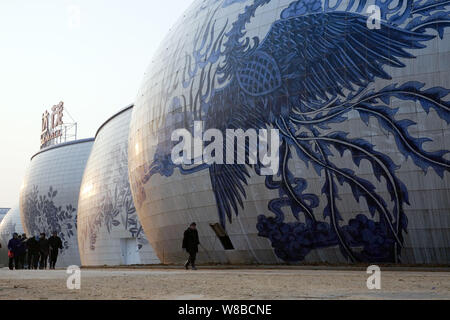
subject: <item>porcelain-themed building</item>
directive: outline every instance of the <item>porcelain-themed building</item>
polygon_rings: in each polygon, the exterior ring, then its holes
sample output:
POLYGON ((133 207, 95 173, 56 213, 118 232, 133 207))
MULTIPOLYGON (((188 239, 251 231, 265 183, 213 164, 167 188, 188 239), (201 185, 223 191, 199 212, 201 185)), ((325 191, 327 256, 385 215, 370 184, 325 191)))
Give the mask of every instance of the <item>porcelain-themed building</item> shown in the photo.
MULTIPOLYGON (((7 251, 1 250, 3 251, 0 251, 0 266, 3 266, 7 264, 8 259, 7 255, 7 251)), ((6 215, 10 208, 0 208, 0 224, 1 226, 1 222, 6 215)), ((1 240, 0 238, 0 243, 2 247, 0 250, 3 248, 4 248, 7 243, 5 242, 3 242, 3 237, 1 240)))
POLYGON ((2 220, 10 209, 11 208, 0 208, 0 223, 2 220))
POLYGON ((18 204, 9 210, 0 223, 0 242, 1 246, 0 251, 0 266, 8 266, 8 250, 7 246, 9 241, 12 237, 13 233, 17 233, 20 234, 24 233, 24 229, 23 229, 21 221, 19 208, 19 204, 18 204))
POLYGON ((160 263, 147 239, 137 216, 133 201, 128 176, 128 138, 130 118, 133 106, 129 105, 106 121, 97 132, 94 144, 83 177, 78 204, 78 242, 82 265, 87 266, 145 264, 151 264, 160 263))
MULTIPOLYGON (((200 262, 284 263, 321 262, 347 262, 450 263, 450 156, 450 51, 450 4, 427 0, 401 0, 375 1, 382 21, 374 19, 369 1, 326 0, 196 0, 171 30, 153 58, 136 99, 130 127, 129 172, 137 213, 151 244, 163 263, 180 263, 187 257, 181 250, 182 233, 191 221, 197 221, 202 247, 199 254, 200 262), (259 160, 245 165, 235 161, 235 151, 230 148, 231 163, 209 162, 200 155, 212 156, 226 150, 224 144, 209 135, 204 137, 195 160, 181 164, 172 160, 173 147, 182 140, 171 140, 174 129, 184 129, 200 138, 209 128, 225 135, 225 129, 259 130, 276 128, 280 142, 279 157, 272 175, 262 172, 267 164, 259 160)), ((266 142, 263 135, 257 139, 260 147, 266 142)))
POLYGON ((53 231, 57 232, 63 243, 63 248, 60 252, 56 267, 65 267, 71 265, 80 265, 80 257, 78 249, 77 230, 78 199, 81 182, 85 167, 93 145, 94 139, 85 139, 68 142, 43 149, 33 156, 25 177, 22 189, 20 193, 20 207, 23 226, 28 236, 35 236, 44 231, 48 238, 53 231))

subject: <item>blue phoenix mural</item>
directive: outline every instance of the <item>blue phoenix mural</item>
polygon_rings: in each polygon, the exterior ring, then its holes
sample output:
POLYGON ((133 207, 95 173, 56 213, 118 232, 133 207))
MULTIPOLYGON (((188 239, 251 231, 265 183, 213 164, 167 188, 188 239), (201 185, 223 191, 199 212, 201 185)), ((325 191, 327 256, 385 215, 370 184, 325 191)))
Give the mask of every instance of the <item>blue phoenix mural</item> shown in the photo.
MULTIPOLYGON (((380 129, 392 135, 400 153, 424 171, 433 170, 442 178, 450 168, 450 161, 446 159, 447 150, 426 151, 423 144, 431 138, 413 136, 408 129, 417 123, 408 119, 398 120, 396 116, 399 109, 391 106, 391 99, 413 101, 427 113, 432 109, 449 125, 450 119, 450 103, 444 100, 450 90, 442 87, 425 88, 425 84, 418 82, 393 83, 377 91, 371 85, 377 79, 391 79, 388 69, 405 67, 409 59, 415 58, 414 51, 425 48, 434 37, 444 38, 444 29, 450 25, 449 0, 422 0, 374 1, 381 10, 380 29, 368 29, 367 0, 337 0, 333 6, 328 0, 302 0, 290 2, 263 38, 246 36, 246 30, 258 9, 268 4, 271 0, 235 0, 211 1, 199 8, 203 11, 217 3, 217 7, 208 14, 196 37, 195 50, 187 56, 181 85, 191 93, 173 99, 173 108, 181 107, 183 115, 180 127, 191 128, 194 120, 203 120, 205 128, 229 129, 274 128, 279 130, 281 142, 279 170, 277 176, 267 176, 264 181, 267 188, 278 192, 278 197, 269 201, 268 208, 272 215, 259 215, 257 225, 258 235, 269 239, 277 256, 284 261, 301 262, 311 250, 338 245, 344 257, 353 262, 399 262, 409 222, 403 208, 409 203, 407 186, 395 175, 399 166, 386 154, 376 150, 373 144, 363 138, 352 138, 348 132, 332 130, 334 125, 345 122, 351 111, 367 126, 372 119, 378 122, 380 129), (358 214, 345 225, 337 205, 340 187, 348 185, 357 203, 364 199, 370 215, 358 214), (376 179, 385 186, 390 195, 390 204, 371 181, 359 176, 353 168, 340 166, 334 162, 336 154, 343 155, 350 152, 352 165, 360 167, 362 161, 367 160, 376 179), (295 156, 316 172, 322 183, 321 194, 307 193, 308 181, 290 168, 288 164, 295 156), (236 20, 226 24, 218 33, 215 29, 215 13, 218 9, 244 2, 248 3, 236 20), (194 90, 193 80, 199 74, 200 89, 194 90), (286 214, 292 214, 298 221, 286 222, 286 214)), ((170 157, 170 144, 166 136, 157 147, 153 161, 149 163, 139 182, 144 185, 153 175, 171 176, 177 167, 183 175, 205 169, 209 172, 221 224, 225 227, 244 205, 250 169, 260 174, 261 165, 223 164, 205 164, 189 167, 173 164, 170 157)))

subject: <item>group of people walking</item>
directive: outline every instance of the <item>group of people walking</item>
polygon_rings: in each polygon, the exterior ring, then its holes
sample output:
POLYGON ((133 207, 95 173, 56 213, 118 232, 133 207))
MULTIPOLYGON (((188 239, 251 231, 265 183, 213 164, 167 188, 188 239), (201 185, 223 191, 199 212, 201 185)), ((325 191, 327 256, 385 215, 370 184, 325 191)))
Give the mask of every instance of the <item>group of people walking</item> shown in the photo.
MULTIPOLYGON (((9 240, 8 245, 9 269, 47 269, 47 263, 49 260, 49 268, 54 270, 57 261, 59 250, 63 248, 61 238, 57 236, 57 232, 53 232, 51 237, 47 239, 45 233, 41 233, 39 236, 27 238, 25 233, 21 235, 14 233, 12 239, 9 240)), ((187 251, 189 257, 184 266, 187 270, 191 266, 193 270, 196 270, 195 262, 199 244, 200 244, 195 222, 194 221, 184 233, 182 248, 187 251)))
POLYGON ((16 233, 13 234, 13 238, 9 240, 8 244, 9 270, 18 269, 47 269, 47 263, 49 259, 49 268, 54 270, 56 264, 59 251, 62 247, 62 241, 60 237, 58 237, 56 232, 53 232, 52 236, 47 239, 45 233, 41 233, 40 236, 27 238, 26 234, 19 235, 16 233))

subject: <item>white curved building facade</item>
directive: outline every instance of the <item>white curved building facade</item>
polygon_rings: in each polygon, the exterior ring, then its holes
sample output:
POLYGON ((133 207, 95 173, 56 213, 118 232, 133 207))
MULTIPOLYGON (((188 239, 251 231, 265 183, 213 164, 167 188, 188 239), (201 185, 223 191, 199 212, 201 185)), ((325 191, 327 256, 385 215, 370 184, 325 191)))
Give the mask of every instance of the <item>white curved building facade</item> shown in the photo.
MULTIPOLYGON (((366 1, 288 0, 196 0, 170 31, 154 57, 137 96, 130 126, 129 169, 132 191, 140 221, 159 258, 165 263, 181 263, 187 255, 181 250, 182 233, 191 221, 197 222, 202 248, 199 253, 199 262, 260 263, 347 262, 450 263, 450 159, 447 154, 450 149, 450 57, 449 4, 431 5, 426 1, 376 1, 381 13, 381 22, 377 27, 366 13, 370 3, 366 1), (202 130, 216 129, 225 136, 226 129, 277 129, 280 143, 276 174, 266 176, 261 173, 262 163, 244 165, 234 162, 227 164, 199 162, 181 165, 172 161, 172 149, 180 140, 172 141, 171 134, 178 128, 195 134, 194 121, 202 121, 202 130)), ((203 136, 202 149, 213 144, 203 136)))
POLYGON ((0 223, 0 242, 1 246, 0 251, 0 266, 8 266, 8 250, 7 246, 9 241, 12 237, 13 233, 23 234, 24 230, 22 226, 19 208, 19 204, 18 204, 9 210, 0 223))
POLYGON ((147 239, 137 216, 132 197, 128 175, 128 138, 130 118, 133 106, 129 105, 106 121, 97 132, 94 144, 86 168, 82 182, 78 205, 78 242, 82 266, 147 264, 157 264, 159 261, 147 239))
POLYGON ((60 252, 56 267, 65 267, 71 265, 80 265, 80 257, 78 249, 77 228, 78 200, 81 182, 85 167, 93 145, 94 139, 85 139, 65 143, 46 148, 42 150, 33 156, 25 177, 23 186, 20 195, 20 201, 21 215, 24 228, 28 236, 35 236, 44 231, 48 238, 54 230, 63 241, 63 248, 60 252))
POLYGON ((0 223, 2 220, 10 209, 11 208, 0 208, 0 223))

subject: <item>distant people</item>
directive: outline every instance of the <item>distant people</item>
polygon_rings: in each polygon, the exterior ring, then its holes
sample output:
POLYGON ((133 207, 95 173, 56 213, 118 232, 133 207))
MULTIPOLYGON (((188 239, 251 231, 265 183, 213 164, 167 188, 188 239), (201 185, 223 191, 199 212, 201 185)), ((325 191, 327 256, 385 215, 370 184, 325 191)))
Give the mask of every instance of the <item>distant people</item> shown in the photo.
POLYGON ((9 268, 11 270, 20 268, 19 267, 19 257, 18 252, 19 254, 20 241, 18 238, 18 234, 14 232, 13 237, 13 238, 9 240, 8 245, 9 268))
POLYGON ((39 237, 31 237, 26 240, 26 245, 28 252, 27 260, 28 268, 29 269, 36 269, 38 268, 39 258, 40 257, 39 250, 39 244, 37 239, 35 239, 39 237))
POLYGON ((55 269, 56 264, 59 251, 59 249, 63 248, 61 239, 57 236, 57 232, 53 232, 52 236, 48 239, 49 244, 50 248, 50 269, 55 269))
POLYGON ((20 256, 22 252, 22 243, 21 236, 19 233, 17 238, 19 241, 19 243, 17 253, 18 262, 16 270, 17 269, 21 269, 20 260, 21 257, 20 256))
POLYGON ((189 227, 184 233, 182 248, 186 250, 189 254, 189 257, 187 261, 184 266, 185 266, 186 270, 188 270, 190 264, 192 266, 192 270, 196 270, 195 262, 196 258, 196 255, 198 251, 199 239, 198 232, 196 229, 196 222, 192 222, 189 227))
POLYGON ((21 269, 25 269, 28 266, 27 261, 27 247, 26 245, 27 237, 25 233, 24 233, 20 236, 19 234, 19 240, 20 238, 21 242, 19 257, 19 264, 21 269))
POLYGON ((25 247, 23 242, 22 235, 18 235, 18 238, 19 242, 17 251, 18 265, 16 269, 23 269, 23 263, 25 252, 25 247))
POLYGON ((38 242, 39 246, 39 250, 40 258, 39 265, 39 269, 46 269, 47 267, 47 261, 49 253, 49 242, 47 238, 46 240, 46 236, 45 233, 41 233, 40 236, 40 238, 38 242))

